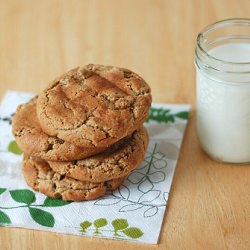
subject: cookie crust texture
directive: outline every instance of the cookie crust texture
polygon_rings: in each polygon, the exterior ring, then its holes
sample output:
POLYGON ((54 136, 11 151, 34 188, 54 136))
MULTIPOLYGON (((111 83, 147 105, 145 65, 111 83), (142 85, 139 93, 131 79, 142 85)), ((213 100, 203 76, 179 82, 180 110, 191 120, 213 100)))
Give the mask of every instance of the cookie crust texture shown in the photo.
POLYGON ((108 147, 124 137, 128 136, 136 129, 141 126, 148 116, 150 107, 152 100, 150 88, 146 82, 137 74, 129 70, 117 67, 88 64, 87 66, 75 68, 51 82, 47 88, 38 96, 37 105, 37 114, 41 127, 48 135, 56 137, 81 147, 108 147))
POLYGON ((143 160, 148 144, 149 139, 148 134, 146 128, 142 126, 137 130, 129 137, 120 144, 121 145, 115 144, 105 151, 101 153, 91 157, 76 161, 64 162, 56 162, 50 161, 48 162, 50 166, 54 171, 66 176, 83 181, 98 182, 102 182, 122 177, 127 175, 133 170, 138 167, 143 160))
POLYGON ((35 190, 40 192, 52 198, 60 198, 66 201, 76 201, 91 200, 96 199, 104 195, 109 191, 114 190, 121 185, 125 177, 112 180, 106 182, 94 183, 81 181, 73 179, 55 172, 51 169, 49 165, 46 161, 39 158, 24 155, 22 166, 23 175, 28 185, 35 190))
POLYGON ((50 136, 45 133, 41 128, 39 121, 36 114, 36 110, 37 96, 26 103, 19 106, 14 117, 12 121, 12 131, 15 137, 16 141, 18 145, 26 154, 35 156, 46 160, 57 161, 68 161, 81 159, 98 153, 105 150, 107 147, 103 147, 87 148, 79 147, 71 143, 65 141, 55 136, 50 136))

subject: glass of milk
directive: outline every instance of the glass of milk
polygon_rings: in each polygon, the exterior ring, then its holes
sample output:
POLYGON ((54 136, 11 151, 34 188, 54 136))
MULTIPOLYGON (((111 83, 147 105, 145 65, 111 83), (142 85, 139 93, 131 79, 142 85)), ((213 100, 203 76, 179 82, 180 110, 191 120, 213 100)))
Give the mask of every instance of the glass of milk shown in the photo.
POLYGON ((208 26, 197 36, 197 44, 195 52, 196 78, 197 98, 197 127, 198 137, 201 145, 204 150, 209 156, 218 161, 229 163, 245 164, 250 163, 250 19, 237 18, 220 21, 208 26))

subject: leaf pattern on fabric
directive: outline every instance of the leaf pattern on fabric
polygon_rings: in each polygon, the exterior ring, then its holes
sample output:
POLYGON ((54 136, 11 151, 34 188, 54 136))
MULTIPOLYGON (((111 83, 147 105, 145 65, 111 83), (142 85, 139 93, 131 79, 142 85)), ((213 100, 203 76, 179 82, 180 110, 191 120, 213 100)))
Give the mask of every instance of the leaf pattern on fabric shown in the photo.
POLYGON ((125 183, 118 188, 117 190, 112 192, 111 194, 101 198, 94 202, 95 205, 101 206, 105 206, 120 205, 118 212, 128 213, 143 209, 143 215, 145 218, 155 216, 158 212, 160 207, 165 207, 166 205, 162 195, 162 190, 156 188, 158 184, 164 182, 166 178, 165 172, 168 165, 164 154, 158 151, 158 146, 156 142, 152 150, 152 151, 147 152, 142 168, 139 168, 131 173, 130 174, 127 179, 127 182, 133 184, 133 186, 127 185, 125 183), (136 199, 131 196, 131 192, 136 192, 129 189, 135 186, 137 189, 137 193, 140 194, 136 199))
POLYGON ((143 206, 144 205, 135 203, 133 204, 128 204, 124 206, 119 209, 119 212, 125 212, 134 211, 139 209, 143 207, 143 206))
POLYGON ((108 224, 110 224, 106 218, 99 218, 92 222, 86 220, 79 224, 81 229, 78 231, 83 234, 92 235, 90 234, 105 236, 106 232, 111 232, 113 233, 113 237, 118 237, 122 239, 123 235, 128 237, 129 238, 133 239, 137 239, 143 236, 144 234, 142 230, 140 228, 136 227, 129 227, 129 223, 127 219, 121 218, 119 218, 112 220, 111 224, 113 228, 114 229, 104 229, 102 228, 108 226, 108 224), (94 226, 94 228, 90 227, 94 226))
POLYGON ((106 219, 104 218, 98 218, 100 219, 96 219, 93 223, 93 226, 94 224, 96 230, 95 230, 94 234, 100 234, 100 233, 99 229, 107 225, 108 223, 106 219))
POLYGON ((122 200, 120 200, 115 197, 113 198, 112 196, 111 199, 108 195, 107 197, 104 197, 99 199, 94 202, 95 205, 108 206, 116 204, 120 202, 122 200))
POLYGON ((156 206, 152 206, 148 208, 144 213, 144 217, 152 217, 158 213, 158 207, 156 206))
POLYGON ((20 203, 24 203, 28 205, 32 204, 36 200, 34 192, 31 191, 27 189, 23 189, 21 190, 14 190, 10 191, 10 194, 13 200, 15 200, 15 201, 20 203))
POLYGON ((86 228, 87 230, 92 224, 92 223, 86 220, 87 221, 85 221, 81 223, 80 224, 81 228, 80 232, 85 233, 86 232, 86 228))
MULTIPOLYGON (((30 215, 34 222, 46 227, 54 227, 55 221, 53 214, 40 208, 52 207, 56 207, 63 206, 70 204, 72 202, 66 202, 58 199, 54 199, 47 197, 45 199, 43 203, 44 204, 35 204, 36 200, 36 193, 28 189, 16 189, 14 190, 8 190, 8 192, 8 193, 13 201, 17 203, 17 206, 5 206, 7 207, 0 206, 0 225, 3 224, 10 224, 11 220, 9 216, 4 212, 1 210, 6 210, 6 209, 10 210, 15 209, 28 209, 30 215), (19 204, 21 203, 22 205, 19 204)), ((5 188, 0 188, 0 195, 5 192, 7 191, 7 189, 5 188)))
POLYGON ((55 220, 53 215, 52 214, 41 209, 30 207, 29 206, 29 210, 30 214, 34 221, 43 226, 48 227, 53 227, 55 223, 55 220))
POLYGON ((11 219, 10 218, 7 214, 0 210, 0 225, 9 224, 11 223, 11 219))
POLYGON ((64 206, 70 204, 71 202, 60 200, 62 199, 58 199, 47 197, 46 198, 44 201, 43 205, 46 207, 53 207, 64 206))
POLYGON ((143 234, 143 233, 140 229, 135 227, 130 227, 132 228, 128 228, 124 230, 121 231, 126 235, 131 238, 136 239, 142 236, 143 234))
POLYGON ((150 203, 155 200, 160 196, 161 192, 160 190, 153 190, 147 193, 141 194, 143 195, 139 198, 139 202, 143 203, 141 204, 146 204, 150 203))
POLYGON ((17 144, 16 141, 11 141, 8 146, 8 151, 15 154, 20 155, 22 154, 22 151, 17 144))
POLYGON ((6 191, 6 188, 0 188, 0 195, 6 191))
POLYGON ((187 120, 188 118, 189 113, 187 111, 183 111, 176 113, 172 114, 170 109, 166 109, 162 107, 159 108, 155 107, 151 107, 149 116, 147 122, 151 121, 155 121, 160 123, 162 122, 166 123, 171 122, 174 123, 176 118, 187 120))

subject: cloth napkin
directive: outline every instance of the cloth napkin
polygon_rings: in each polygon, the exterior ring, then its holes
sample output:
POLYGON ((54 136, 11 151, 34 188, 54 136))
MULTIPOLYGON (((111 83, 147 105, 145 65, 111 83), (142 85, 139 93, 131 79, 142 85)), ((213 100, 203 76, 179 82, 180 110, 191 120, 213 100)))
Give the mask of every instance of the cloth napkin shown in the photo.
POLYGON ((188 117, 190 105, 176 105, 156 104, 152 106, 149 118, 145 124, 150 136, 150 143, 144 161, 136 170, 132 172, 118 189, 96 200, 79 202, 65 202, 59 199, 52 199, 29 188, 22 177, 21 168, 22 152, 18 147, 11 132, 11 119, 18 105, 28 101, 35 94, 23 92, 8 91, 4 97, 0 109, 0 226, 18 227, 91 237, 97 237, 133 241, 153 244, 157 244, 161 228, 176 164, 188 117))

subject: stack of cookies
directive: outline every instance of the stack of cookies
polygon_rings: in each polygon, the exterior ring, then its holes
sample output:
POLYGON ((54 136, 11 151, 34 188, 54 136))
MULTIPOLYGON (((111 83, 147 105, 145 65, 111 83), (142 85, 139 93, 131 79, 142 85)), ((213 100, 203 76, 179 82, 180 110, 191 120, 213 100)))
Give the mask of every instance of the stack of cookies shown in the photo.
POLYGON ((23 175, 28 185, 34 189, 48 196, 65 200, 78 201, 95 199, 103 195, 108 191, 116 189, 121 184, 128 174, 140 164, 144 157, 148 143, 148 134, 143 125, 148 116, 151 103, 151 97, 150 88, 142 78, 130 70, 115 67, 89 64, 83 67, 78 67, 57 78, 49 84, 45 90, 27 103, 19 106, 13 119, 13 133, 19 146, 24 152, 22 168, 23 175))

